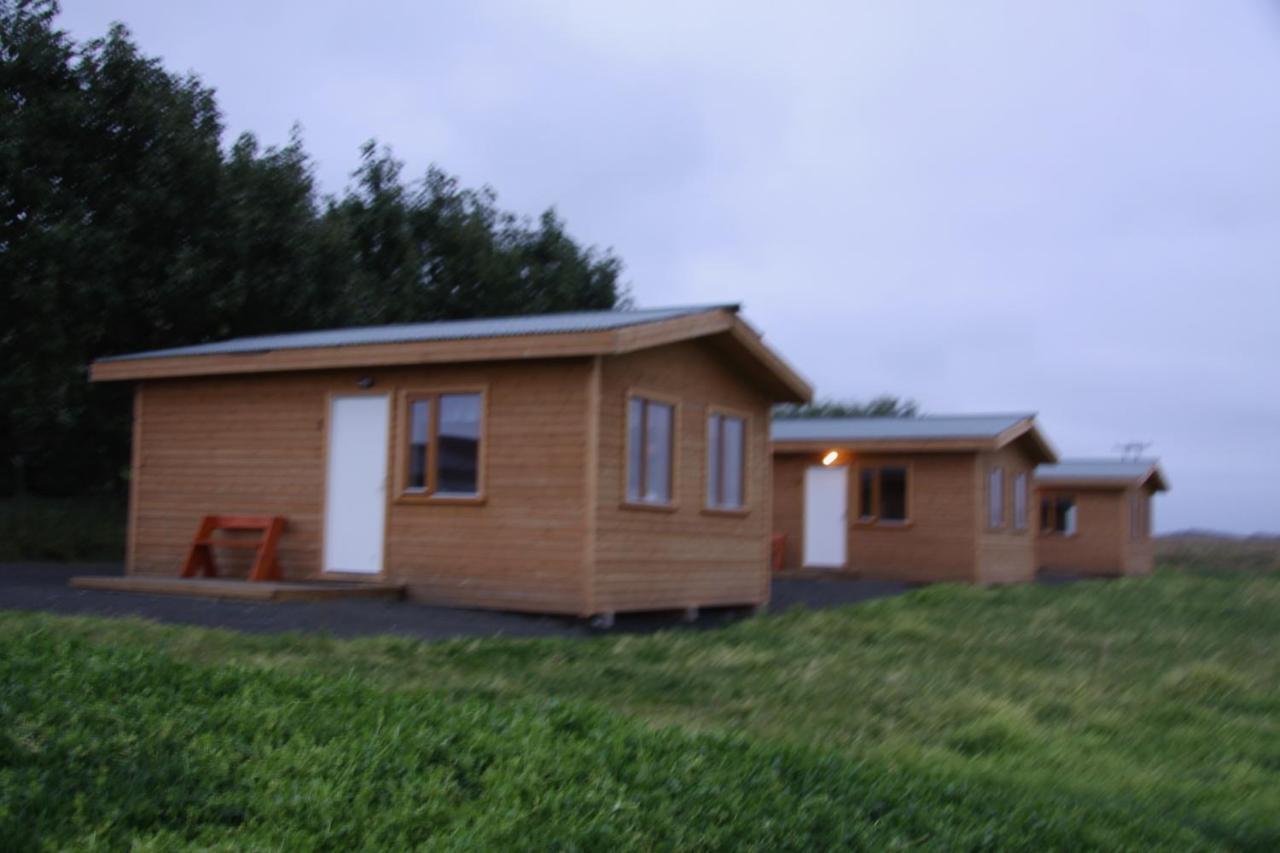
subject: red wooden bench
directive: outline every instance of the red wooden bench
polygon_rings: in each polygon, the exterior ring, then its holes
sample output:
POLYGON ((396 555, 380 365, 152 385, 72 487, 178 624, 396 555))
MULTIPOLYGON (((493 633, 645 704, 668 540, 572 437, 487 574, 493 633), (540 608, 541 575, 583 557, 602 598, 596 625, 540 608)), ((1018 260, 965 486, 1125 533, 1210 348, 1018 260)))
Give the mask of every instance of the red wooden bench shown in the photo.
POLYGON ((181 577, 188 578, 202 575, 212 578, 218 576, 213 554, 213 548, 254 549, 256 554, 248 577, 249 581, 271 581, 280 579, 280 570, 276 551, 277 543, 285 525, 285 518, 280 516, 226 516, 210 515, 204 517, 194 538, 181 572, 181 577), (257 538, 233 537, 214 538, 213 534, 218 531, 258 531, 261 535, 257 538))

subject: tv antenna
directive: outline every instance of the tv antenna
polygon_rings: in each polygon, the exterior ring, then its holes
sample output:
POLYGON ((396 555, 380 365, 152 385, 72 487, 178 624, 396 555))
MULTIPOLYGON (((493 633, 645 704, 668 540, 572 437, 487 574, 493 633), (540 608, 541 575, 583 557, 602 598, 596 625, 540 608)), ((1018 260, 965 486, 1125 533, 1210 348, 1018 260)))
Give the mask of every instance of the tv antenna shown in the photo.
POLYGON ((1118 444, 1115 447, 1121 454, 1123 461, 1136 461, 1140 459, 1147 448, 1153 446, 1153 442, 1149 441, 1131 441, 1118 444))

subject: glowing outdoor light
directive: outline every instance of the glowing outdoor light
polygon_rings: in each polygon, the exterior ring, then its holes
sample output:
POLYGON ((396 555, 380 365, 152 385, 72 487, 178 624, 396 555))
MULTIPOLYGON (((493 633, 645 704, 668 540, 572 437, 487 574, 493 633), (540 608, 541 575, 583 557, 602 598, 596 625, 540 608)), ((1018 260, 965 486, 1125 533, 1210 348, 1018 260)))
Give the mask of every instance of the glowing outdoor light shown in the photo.
POLYGON ((839 457, 839 452, 832 450, 827 452, 822 459, 822 464, 825 466, 829 466, 835 463, 839 457))

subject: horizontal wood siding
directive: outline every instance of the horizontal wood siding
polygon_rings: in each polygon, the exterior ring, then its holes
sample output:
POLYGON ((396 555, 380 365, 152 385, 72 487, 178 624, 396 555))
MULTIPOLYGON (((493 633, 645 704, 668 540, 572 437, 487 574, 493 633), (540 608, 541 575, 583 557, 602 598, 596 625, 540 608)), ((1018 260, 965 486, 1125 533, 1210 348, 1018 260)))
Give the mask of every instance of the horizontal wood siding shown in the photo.
POLYGON ((1129 528, 1130 516, 1129 498, 1131 490, 1121 489, 1083 488, 1077 489, 1056 486, 1042 488, 1039 493, 1044 496, 1069 495, 1077 500, 1077 533, 1070 535, 1040 533, 1037 543, 1037 562, 1040 567, 1057 571, 1106 576, 1150 573, 1154 560, 1153 542, 1148 538, 1144 541, 1131 541, 1129 528))
POLYGON ((821 457, 814 454, 798 453, 773 455, 773 475, 772 532, 785 537, 783 564, 784 569, 795 569, 800 567, 803 556, 804 518, 804 482, 806 469, 821 457))
POLYGON ((604 359, 602 370, 595 532, 596 548, 593 609, 600 612, 723 605, 759 604, 768 599, 768 540, 771 498, 767 426, 769 400, 709 343, 696 341, 604 359), (638 389, 678 401, 675 479, 673 484, 676 509, 671 512, 624 507, 626 467, 626 407, 628 391, 638 389), (704 511, 706 488, 706 424, 709 406, 736 409, 749 415, 745 478, 749 511, 740 515, 709 514, 704 511))
POLYGON ((979 583, 992 584, 1020 583, 1034 580, 1036 573, 1036 532, 1039 521, 1039 504, 1035 497, 1034 470, 1038 461, 1026 440, 1018 440, 1000 449, 979 454, 975 496, 978 537, 976 579, 979 583), (988 473, 995 465, 1003 470, 1004 527, 994 530, 988 527, 987 501, 988 473), (1025 530, 1016 530, 1014 524, 1014 481, 1017 474, 1026 475, 1027 524, 1025 530))
MULTIPOLYGON (((976 532, 973 522, 974 504, 975 453, 862 453, 832 445, 849 464, 847 571, 866 578, 914 582, 973 581, 976 532), (879 525, 859 523, 858 487, 860 467, 901 466, 908 468, 908 524, 879 525)), ((819 464, 824 452, 810 453, 777 453, 774 457, 774 531, 786 534, 785 566, 790 569, 803 567, 804 481, 806 468, 819 464)))
MULTIPOLYGON (((583 610, 582 581, 586 500, 584 482, 588 360, 576 359, 159 380, 145 383, 135 448, 138 477, 134 486, 132 574, 176 574, 202 514, 285 515, 289 522, 279 548, 285 578, 314 578, 320 574, 328 394, 358 393, 357 380, 367 376, 398 405, 398 391, 484 385, 488 392, 485 443, 485 502, 476 506, 389 502, 384 578, 405 581, 414 597, 444 604, 574 613, 583 610)), ((249 557, 218 553, 219 562, 233 572, 246 572, 249 557)), ((399 447, 399 419, 392 410, 392 447, 399 447)))
POLYGON ((852 570, 867 578, 916 582, 974 581, 975 529, 973 525, 975 466, 973 453, 946 453, 942 454, 896 454, 884 456, 869 454, 854 456, 850 474, 849 516, 850 520, 849 561, 852 570), (866 525, 858 522, 858 472, 861 467, 878 467, 883 465, 901 465, 908 468, 908 523, 904 525, 866 525))
POLYGON ((1150 534, 1154 521, 1154 491, 1148 487, 1132 486, 1126 493, 1126 531, 1123 570, 1125 575, 1134 576, 1150 575, 1154 570, 1155 556, 1155 543, 1150 534), (1145 529, 1139 531, 1137 536, 1132 535, 1129 527, 1128 502, 1132 498, 1144 498, 1147 502, 1147 512, 1149 520, 1145 529))

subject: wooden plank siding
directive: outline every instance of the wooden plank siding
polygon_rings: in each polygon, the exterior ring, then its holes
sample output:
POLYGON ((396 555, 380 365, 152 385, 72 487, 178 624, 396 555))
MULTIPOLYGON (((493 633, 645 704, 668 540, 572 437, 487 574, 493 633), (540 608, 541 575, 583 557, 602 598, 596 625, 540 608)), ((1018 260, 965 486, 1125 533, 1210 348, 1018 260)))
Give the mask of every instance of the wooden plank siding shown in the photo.
MULTIPOLYGON (((201 517, 210 514, 283 515, 289 520, 278 549, 284 579, 321 579, 329 401, 334 394, 378 393, 391 397, 390 464, 383 573, 367 576, 341 575, 342 580, 404 582, 411 598, 445 605, 584 615, 615 611, 764 603, 768 597, 768 544, 771 490, 767 424, 773 395, 717 342, 696 338, 620 355, 471 363, 332 369, 150 379, 137 384, 128 573, 141 576, 176 576, 201 517), (396 499, 406 422, 401 416, 402 392, 485 389, 482 465, 483 500, 467 503, 396 499), (646 388, 678 401, 674 512, 624 508, 626 399, 632 388, 646 388), (744 478, 748 507, 743 513, 705 512, 706 419, 709 406, 744 413, 748 419, 744 478)), ((241 577, 248 571, 248 556, 218 551, 219 569, 241 577)))
POLYGON ((595 528, 596 542, 593 609, 600 612, 762 603, 768 599, 768 553, 770 474, 767 424, 771 399, 705 341, 691 341, 603 360, 602 372, 595 528), (674 441, 673 510, 624 507, 626 479, 626 406, 630 391, 651 391, 677 402, 674 441), (706 433, 709 406, 738 410, 748 414, 745 477, 747 511, 737 514, 706 512, 706 433))
POLYGON ((1039 521, 1039 506, 1035 496, 1034 471, 1038 461, 1024 440, 1017 440, 997 450, 983 452, 978 455, 977 525, 978 534, 975 570, 975 581, 985 584, 1001 584, 1027 582, 1036 578, 1036 532, 1039 521), (989 472, 996 467, 1000 468, 1003 476, 1003 524, 997 528, 989 527, 987 493, 989 472), (1014 524, 1014 482, 1018 473, 1026 477, 1026 528, 1018 531, 1014 524))
POLYGON ((1037 538, 1037 565, 1043 569, 1098 576, 1144 575, 1152 573, 1154 563, 1154 542, 1145 530, 1135 538, 1130 528, 1130 498, 1143 495, 1150 503, 1152 492, 1148 487, 1130 486, 1126 488, 1090 486, 1075 487, 1057 484, 1038 488, 1037 507, 1040 497, 1069 496, 1075 498, 1077 510, 1075 534, 1041 533, 1037 538))
MULTIPOLYGON (((862 578, 917 583, 949 582, 1006 583, 1030 581, 1035 575, 1035 533, 1038 517, 1034 481, 1036 451, 1030 438, 1018 438, 1000 449, 961 450, 945 443, 925 442, 927 450, 911 452, 903 442, 887 447, 869 441, 874 451, 832 444, 826 450, 837 450, 849 468, 847 503, 847 561, 843 571, 862 578), (859 519, 859 481, 862 468, 903 467, 908 470, 908 520, 904 523, 866 523, 859 519), (1005 526, 992 531, 987 528, 987 473, 993 465, 1003 469, 1005 526), (1027 528, 1019 532, 1013 528, 1013 482, 1018 472, 1027 475, 1027 528)), ((803 568, 804 494, 805 468, 819 464, 825 450, 790 451, 774 446, 773 531, 785 535, 784 565, 789 569, 803 568)))
MULTIPOLYGON (((976 454, 959 452, 882 454, 855 452, 833 445, 849 463, 847 506, 847 572, 869 579, 917 582, 970 581, 975 579, 976 528, 973 523, 976 494, 976 454), (908 467, 908 522, 904 524, 867 524, 859 522, 858 485, 861 468, 895 465, 908 467)), ((823 453, 776 453, 774 461, 773 531, 786 535, 784 564, 789 569, 802 568, 803 550, 805 469, 820 463, 823 453)))
MULTIPOLYGON (((289 519, 279 548, 284 577, 296 579, 320 577, 326 449, 325 427, 329 394, 360 392, 355 382, 366 376, 398 406, 399 389, 483 386, 488 390, 483 504, 449 505, 389 500, 386 524, 385 573, 378 578, 404 580, 412 596, 442 604, 575 613, 584 607, 581 576, 584 557, 585 477, 589 359, 231 376, 145 382, 138 391, 145 401, 135 443, 138 472, 132 516, 135 539, 128 571, 138 575, 175 574, 202 514, 279 514, 289 519)), ((391 434, 393 464, 399 461, 400 421, 393 411, 391 434)), ((219 554, 219 564, 243 573, 236 556, 219 554)))

